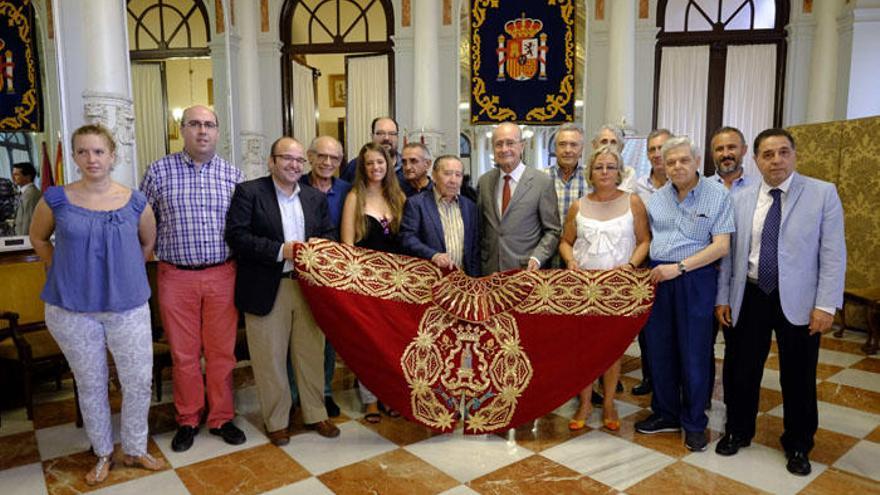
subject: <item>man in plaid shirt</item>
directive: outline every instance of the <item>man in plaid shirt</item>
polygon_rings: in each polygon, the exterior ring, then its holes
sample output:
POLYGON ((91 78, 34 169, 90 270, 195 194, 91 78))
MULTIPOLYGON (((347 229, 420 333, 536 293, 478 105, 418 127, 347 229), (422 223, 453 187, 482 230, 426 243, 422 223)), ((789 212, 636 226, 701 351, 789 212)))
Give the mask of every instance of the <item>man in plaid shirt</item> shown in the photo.
MULTIPOLYGON (((556 135, 555 144, 556 164, 551 166, 546 169, 553 179, 556 192, 560 219, 564 219, 571 205, 588 192, 589 185, 585 176, 585 168, 580 162, 584 145, 584 132, 578 125, 567 123, 560 126, 556 135)), ((552 259, 551 266, 555 268, 563 268, 557 253, 552 259)))
POLYGON ((203 353, 206 363, 208 410, 207 424, 211 433, 222 437, 227 443, 236 445, 246 442, 245 434, 231 422, 234 416, 232 375, 238 315, 233 299, 236 268, 230 258, 230 250, 224 239, 226 213, 236 184, 245 180, 242 172, 215 154, 219 132, 217 116, 210 108, 194 105, 184 112, 181 122, 184 151, 169 155, 153 163, 146 172, 141 187, 156 215, 158 234, 155 253, 160 262, 158 269, 158 293, 161 318, 172 350, 174 395, 178 429, 172 441, 172 449, 179 453, 192 447, 205 406, 205 389, 200 360, 203 353))

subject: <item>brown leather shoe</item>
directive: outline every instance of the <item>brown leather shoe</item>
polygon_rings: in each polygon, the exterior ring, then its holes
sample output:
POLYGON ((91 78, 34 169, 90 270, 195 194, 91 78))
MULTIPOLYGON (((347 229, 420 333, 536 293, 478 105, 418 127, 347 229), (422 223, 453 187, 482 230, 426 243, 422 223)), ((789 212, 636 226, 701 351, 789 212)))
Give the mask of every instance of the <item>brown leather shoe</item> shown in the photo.
POLYGON ((266 434, 272 444, 276 446, 284 446, 289 444, 289 435, 286 429, 281 430, 273 431, 266 434))
POLYGON ((291 406, 289 413, 289 419, 287 429, 287 433, 292 434, 295 429, 295 424, 296 406, 295 404, 291 406))
POLYGON ((328 419, 317 423, 307 424, 305 426, 307 429, 316 431, 320 435, 324 437, 331 438, 339 436, 340 432, 339 428, 331 421, 328 419))

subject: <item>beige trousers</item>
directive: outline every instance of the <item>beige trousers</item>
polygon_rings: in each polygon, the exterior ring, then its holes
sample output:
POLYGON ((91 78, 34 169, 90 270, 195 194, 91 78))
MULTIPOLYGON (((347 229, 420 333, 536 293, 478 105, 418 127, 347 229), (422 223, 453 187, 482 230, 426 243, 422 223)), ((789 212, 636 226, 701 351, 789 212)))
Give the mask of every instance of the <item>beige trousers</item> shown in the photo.
POLYGON ((263 416, 267 431, 277 431, 287 428, 292 400, 287 374, 286 359, 291 359, 305 423, 315 423, 327 419, 323 393, 324 383, 323 366, 325 337, 315 321, 297 282, 290 279, 282 278, 272 311, 263 317, 245 313, 248 345, 263 416))

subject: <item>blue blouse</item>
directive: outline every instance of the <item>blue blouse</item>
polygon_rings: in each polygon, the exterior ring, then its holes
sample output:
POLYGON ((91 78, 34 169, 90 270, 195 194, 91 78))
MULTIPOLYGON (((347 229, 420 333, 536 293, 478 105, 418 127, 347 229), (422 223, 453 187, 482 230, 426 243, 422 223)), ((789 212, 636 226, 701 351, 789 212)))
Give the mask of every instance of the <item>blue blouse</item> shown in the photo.
POLYGON ((69 202, 62 186, 48 188, 43 197, 53 212, 55 223, 55 247, 52 261, 41 297, 47 303, 75 312, 119 312, 135 308, 145 303, 150 298, 150 291, 143 254, 138 233, 140 217, 146 206, 146 197, 134 189, 128 202, 121 208, 109 211, 96 211, 74 205, 69 202))

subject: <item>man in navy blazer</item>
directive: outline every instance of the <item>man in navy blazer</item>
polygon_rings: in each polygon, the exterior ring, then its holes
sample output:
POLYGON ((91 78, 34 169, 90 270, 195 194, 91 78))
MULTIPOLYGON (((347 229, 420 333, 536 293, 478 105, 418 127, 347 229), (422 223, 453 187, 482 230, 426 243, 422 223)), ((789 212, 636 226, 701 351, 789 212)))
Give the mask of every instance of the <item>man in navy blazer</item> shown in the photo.
POLYGON ((771 343, 771 330, 776 331, 784 412, 784 431, 780 440, 786 454, 788 472, 803 476, 811 472, 808 456, 818 424, 816 385, 816 371, 821 334, 830 329, 836 309, 842 306, 846 260, 842 207, 834 184, 796 174, 796 151, 793 137, 784 129, 767 129, 757 136, 754 143, 755 159, 763 178, 733 193, 736 229, 729 254, 722 260, 716 300, 716 316, 725 328, 725 350, 723 384, 727 414, 726 433, 716 447, 717 454, 729 456, 748 445, 754 435, 762 374, 771 343))
POLYGON ((406 203, 400 229, 400 242, 405 251, 416 257, 428 259, 441 268, 461 268, 470 276, 479 276, 480 269, 478 212, 475 203, 466 197, 459 195, 463 179, 463 165, 457 157, 450 155, 444 155, 436 159, 433 172, 434 184, 433 190, 424 191, 409 198, 406 203))
POLYGON ((329 420, 324 401, 324 335, 316 323, 297 282, 293 268, 294 246, 313 237, 335 239, 337 230, 330 217, 326 196, 317 189, 298 183, 307 159, 303 145, 291 137, 282 137, 271 146, 269 161, 270 176, 241 183, 236 188, 227 214, 225 238, 233 252, 237 265, 235 288, 235 305, 245 316, 248 345, 267 435, 273 444, 280 446, 288 443, 293 404, 287 376, 287 361, 292 360, 306 427, 317 431, 323 437, 337 437, 340 430, 329 420))

